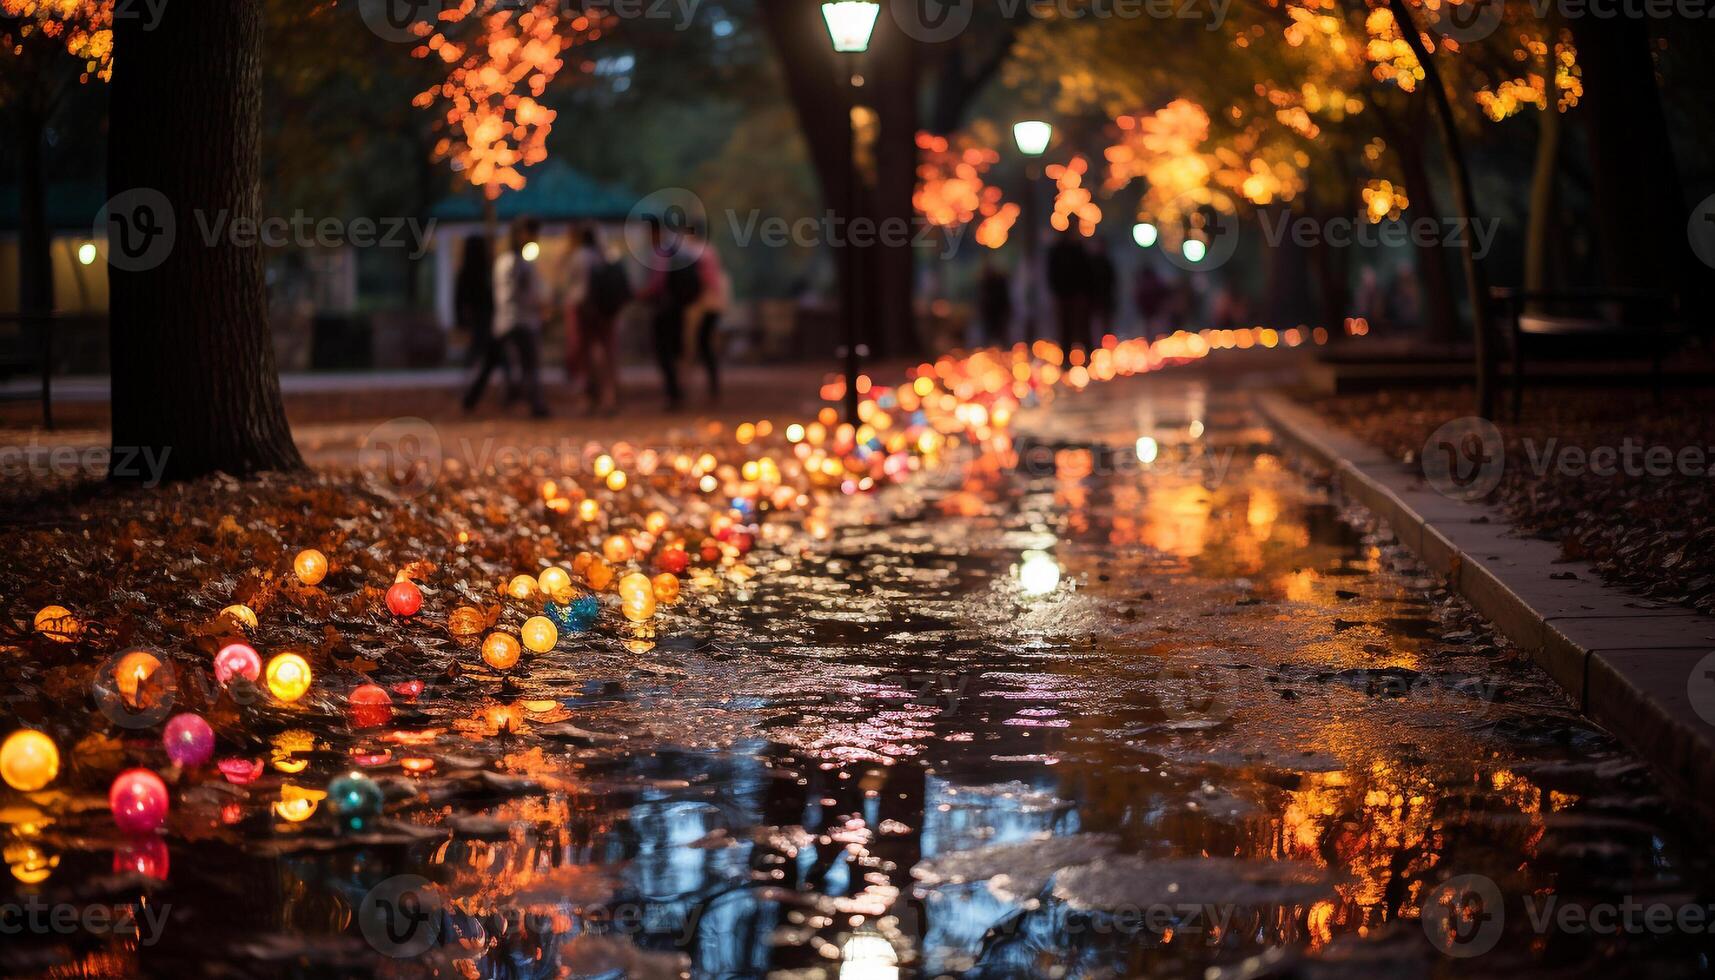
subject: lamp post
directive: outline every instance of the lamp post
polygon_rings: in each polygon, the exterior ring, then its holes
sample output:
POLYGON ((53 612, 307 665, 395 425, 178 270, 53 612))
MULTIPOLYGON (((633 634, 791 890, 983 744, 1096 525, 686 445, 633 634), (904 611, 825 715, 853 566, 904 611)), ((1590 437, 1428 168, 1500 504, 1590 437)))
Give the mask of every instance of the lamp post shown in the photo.
POLYGON ((1026 157, 1025 190, 1021 204, 1022 216, 1021 224, 1024 232, 1025 320, 1029 340, 1037 340, 1038 272, 1037 266, 1036 203, 1036 185, 1040 172, 1036 162, 1045 152, 1052 138, 1053 128, 1049 122, 1038 120, 1028 120, 1015 123, 1013 129, 1015 144, 1022 155, 1026 157))
MULTIPOLYGON (((851 240, 851 225, 862 205, 856 161, 856 133, 848 110, 845 167, 847 229, 842 246, 843 284, 841 301, 842 345, 839 353, 843 361, 845 378, 845 420, 855 427, 859 424, 857 386, 860 364, 860 344, 862 308, 862 256, 851 240)), ((880 4, 866 0, 833 0, 821 3, 821 11, 835 54, 835 63, 843 84, 851 87, 851 105, 856 106, 856 88, 861 82, 861 56, 867 51, 880 8, 880 4)))

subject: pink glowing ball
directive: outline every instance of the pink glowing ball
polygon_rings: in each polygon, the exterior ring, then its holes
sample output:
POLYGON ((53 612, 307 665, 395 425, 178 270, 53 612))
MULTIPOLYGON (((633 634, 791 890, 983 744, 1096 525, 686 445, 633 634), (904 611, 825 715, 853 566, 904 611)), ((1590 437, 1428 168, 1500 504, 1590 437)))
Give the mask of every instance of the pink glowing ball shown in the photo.
POLYGON ((396 616, 407 617, 415 615, 421 609, 423 598, 421 592, 415 584, 409 581, 397 581, 388 589, 385 597, 388 609, 396 616))
POLYGON ((223 686, 228 685, 234 676, 242 676, 253 683, 260 676, 262 665, 260 657, 256 650, 246 643, 236 642, 224 647, 217 653, 213 663, 217 681, 223 686))
POLYGON ((234 785, 246 785, 252 782, 263 773, 263 762, 259 759, 251 760, 238 757, 232 757, 219 760, 217 767, 228 782, 234 785))
POLYGON ((163 743, 169 759, 179 766, 188 767, 200 766, 211 758, 214 749, 215 735, 208 723, 199 715, 192 713, 183 713, 175 716, 167 722, 163 735, 163 743))
POLYGON ((153 772, 143 769, 133 769, 121 773, 114 781, 109 793, 110 806, 115 824, 125 833, 139 835, 152 833, 164 824, 169 810, 169 793, 163 781, 153 772))

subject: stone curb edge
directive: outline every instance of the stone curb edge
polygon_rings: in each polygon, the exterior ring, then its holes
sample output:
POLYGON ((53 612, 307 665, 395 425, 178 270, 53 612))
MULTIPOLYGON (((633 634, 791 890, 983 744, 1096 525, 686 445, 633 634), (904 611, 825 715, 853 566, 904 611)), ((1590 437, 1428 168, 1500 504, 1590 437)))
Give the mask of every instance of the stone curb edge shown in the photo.
POLYGON ((1510 526, 1481 507, 1452 501, 1416 484, 1403 466, 1279 392, 1256 394, 1257 411, 1285 443, 1332 469, 1338 491, 1388 522, 1400 541, 1557 681, 1586 715, 1609 730, 1650 763, 1698 809, 1706 821, 1715 824, 1715 731, 1692 710, 1686 685, 1691 666, 1715 648, 1715 621, 1686 610, 1654 609, 1622 591, 1601 585, 1587 565, 1560 562, 1558 547, 1548 542, 1503 537, 1510 526), (1576 581, 1538 580, 1551 564, 1576 581), (1635 644, 1606 639, 1614 632, 1638 637, 1635 644))

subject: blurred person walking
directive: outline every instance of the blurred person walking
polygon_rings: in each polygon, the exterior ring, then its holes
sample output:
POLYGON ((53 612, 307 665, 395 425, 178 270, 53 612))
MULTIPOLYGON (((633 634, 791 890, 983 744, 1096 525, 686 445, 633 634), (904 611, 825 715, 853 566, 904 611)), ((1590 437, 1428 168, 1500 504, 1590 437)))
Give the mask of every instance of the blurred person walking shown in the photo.
POLYGON ((1047 250, 1047 285, 1055 302, 1059 332, 1059 344, 1063 352, 1070 352, 1074 346, 1087 350, 1090 346, 1090 321, 1094 275, 1089 254, 1075 232, 1069 229, 1047 250))
MULTIPOLYGON (((482 362, 496 343, 494 324, 495 304, 493 273, 494 269, 489 240, 484 234, 470 234, 465 240, 455 281, 454 300, 455 323, 469 337, 465 357, 465 366, 470 367, 482 362)), ((516 379, 510 357, 503 357, 500 364, 508 397, 516 397, 516 379)))
POLYGON ((567 333, 566 368, 568 383, 574 386, 582 374, 588 410, 592 413, 611 414, 617 411, 617 362, 615 328, 617 317, 631 298, 631 288, 623 267, 606 259, 596 227, 588 224, 578 232, 578 241, 567 257, 563 269, 565 285, 564 313, 567 333))
POLYGON ((648 222, 650 245, 650 276, 640 296, 653 307, 652 329, 657 361, 661 373, 667 412, 676 412, 683 406, 683 395, 678 373, 678 364, 684 349, 684 336, 687 311, 701 297, 702 283, 697 256, 690 253, 681 230, 665 230, 661 219, 652 217, 648 222))
POLYGON ((719 362, 717 344, 719 325, 730 300, 730 281, 716 250, 704 235, 701 226, 693 225, 686 229, 685 248, 696 257, 695 265, 700 285, 699 295, 686 307, 683 350, 694 351, 704 367, 707 379, 707 398, 710 405, 718 405, 720 397, 719 362))
POLYGON ((546 417, 548 413, 542 394, 539 375, 540 335, 550 307, 547 291, 535 263, 524 256, 526 246, 536 242, 540 225, 534 218, 522 217, 512 223, 508 246, 497 258, 494 265, 494 342, 489 345, 480 368, 463 398, 464 411, 471 412, 484 393, 492 373, 504 363, 509 350, 516 353, 520 372, 520 385, 533 417, 546 417))

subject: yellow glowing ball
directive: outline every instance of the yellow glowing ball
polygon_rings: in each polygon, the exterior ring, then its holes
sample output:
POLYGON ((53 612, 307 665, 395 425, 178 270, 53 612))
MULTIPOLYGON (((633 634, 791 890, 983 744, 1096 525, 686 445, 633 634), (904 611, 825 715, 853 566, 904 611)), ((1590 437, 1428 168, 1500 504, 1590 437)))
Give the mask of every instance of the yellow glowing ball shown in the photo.
POLYGON ((592 498, 587 498, 579 502, 577 509, 577 517, 584 522, 594 522, 598 520, 601 514, 599 502, 592 498))
POLYGON ((518 575, 511 580, 507 588, 507 594, 516 599, 527 599, 535 594, 537 582, 535 578, 528 575, 518 575))
POLYGON ((558 639, 558 632, 554 623, 546 617, 536 616, 527 620, 522 627, 521 634, 523 645, 532 652, 543 653, 553 649, 558 639))
POLYGON ((541 572, 537 580, 537 586, 542 593, 557 602, 566 602, 572 595, 572 582, 570 574, 563 568, 553 566, 541 572))
POLYGON ((517 664, 521 654, 521 648, 518 640, 508 633, 496 632, 490 634, 485 640, 482 647, 482 657, 489 666, 497 670, 507 670, 517 664))
POLYGON ((633 622, 645 622, 655 614, 657 602, 654 587, 649 577, 641 573, 634 572, 626 576, 620 581, 618 589, 620 596, 624 615, 633 622))
POLYGON ((677 600, 680 589, 680 584, 677 576, 669 572, 661 572, 651 580, 654 593, 659 603, 669 604, 677 600))
POLYGON ((72 642, 81 631, 82 625, 65 606, 49 605, 41 609, 34 618, 34 627, 37 632, 56 642, 72 642))
POLYGON ((594 591, 603 591, 614 581, 615 571, 612 565, 599 557, 591 561, 585 573, 587 582, 594 591))
POLYGON ((258 619, 254 611, 245 604, 234 604, 226 607, 221 611, 221 616, 228 618, 235 621, 246 629, 255 629, 258 625, 258 619))
POLYGON ((0 779, 13 788, 25 792, 34 792, 48 785, 58 774, 60 762, 59 752, 53 741, 39 731, 24 729, 12 733, 0 747, 0 779))
POLYGON ((266 668, 265 677, 268 688, 276 699, 288 703, 297 701, 308 691, 312 681, 312 673, 309 665, 303 657, 294 653, 283 653, 271 659, 266 668))
POLYGON ((620 470, 615 470, 606 477, 605 483, 609 490, 616 492, 623 490, 627 485, 628 479, 624 471, 620 470))
POLYGON ((34 844, 24 843, 16 843, 5 846, 3 857, 13 875, 20 883, 28 885, 40 884, 48 879, 59 864, 59 856, 48 853, 34 844))
POLYGON ((634 548, 631 541, 623 535, 612 535, 603 542, 602 549, 604 558, 608 561, 618 563, 627 561, 634 556, 634 548))
POLYGON ((329 569, 329 564, 325 555, 317 549, 305 549, 294 558, 294 571, 302 583, 307 586, 315 586, 323 581, 329 569))
POLYGON ((645 529, 652 534, 659 536, 666 528, 668 524, 668 517, 664 512, 657 510, 650 513, 645 519, 645 529))

